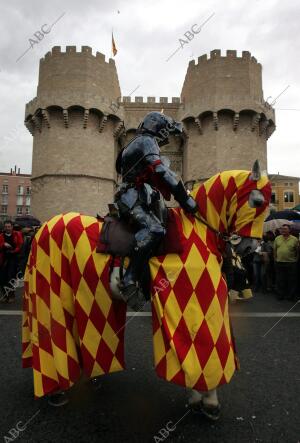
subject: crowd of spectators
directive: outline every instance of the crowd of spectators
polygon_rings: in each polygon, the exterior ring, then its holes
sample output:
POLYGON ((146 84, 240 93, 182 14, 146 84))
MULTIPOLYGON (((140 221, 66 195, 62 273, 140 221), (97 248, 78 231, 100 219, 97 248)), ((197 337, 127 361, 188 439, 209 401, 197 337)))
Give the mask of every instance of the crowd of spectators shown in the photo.
POLYGON ((6 220, 3 225, 2 233, 0 230, 0 302, 9 303, 13 302, 15 299, 15 290, 22 281, 26 266, 28 256, 30 251, 31 243, 35 233, 35 229, 32 227, 26 227, 14 226, 12 221, 6 220))
MULTIPOLYGON (((290 225, 286 224, 275 234, 271 231, 266 233, 254 253, 246 256, 241 259, 234 255, 231 248, 226 251, 224 256, 223 271, 226 276, 228 288, 240 294, 244 299, 252 296, 251 289, 257 293, 269 293, 276 294, 277 298, 295 301, 300 300, 300 243, 298 238, 290 233, 290 225)), ((3 228, 0 232, 0 302, 9 303, 15 301, 15 289, 22 280, 30 250, 32 241, 36 231, 35 227, 26 227, 14 226, 12 221, 8 220, 4 222, 3 228)))
POLYGON ((297 301, 300 297, 300 281, 299 277, 300 271, 300 246, 299 239, 290 233, 290 225, 284 224, 275 234, 271 231, 267 232, 259 244, 255 252, 243 258, 243 265, 247 272, 248 279, 252 287, 254 292, 271 293, 275 293, 279 300, 287 299, 285 300, 297 301))

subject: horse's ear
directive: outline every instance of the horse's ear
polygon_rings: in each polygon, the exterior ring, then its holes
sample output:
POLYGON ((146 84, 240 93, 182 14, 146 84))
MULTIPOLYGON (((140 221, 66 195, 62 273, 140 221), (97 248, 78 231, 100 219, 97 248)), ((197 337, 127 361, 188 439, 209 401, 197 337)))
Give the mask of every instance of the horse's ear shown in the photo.
POLYGON ((260 180, 261 176, 261 174, 259 162, 260 161, 256 160, 255 161, 253 165, 252 170, 250 177, 251 180, 256 181, 260 180))

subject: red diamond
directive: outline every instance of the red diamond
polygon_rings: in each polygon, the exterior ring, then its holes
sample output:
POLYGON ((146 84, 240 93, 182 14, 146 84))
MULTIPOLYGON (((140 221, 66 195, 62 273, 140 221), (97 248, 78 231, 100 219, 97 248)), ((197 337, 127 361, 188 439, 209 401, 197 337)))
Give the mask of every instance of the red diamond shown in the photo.
MULTIPOLYGON (((38 322, 38 331, 36 335, 34 340, 35 340, 40 348, 52 355, 53 353, 51 338, 52 338, 48 329, 38 322)), ((49 329, 50 325, 48 325, 49 329)))
POLYGON ((95 361, 95 360, 91 355, 83 343, 81 343, 80 349, 81 351, 82 361, 84 372, 85 372, 87 376, 91 376, 93 369, 95 361))
POLYGON ((199 280, 195 289, 195 292, 200 305, 202 310, 204 314, 205 315, 215 295, 215 290, 209 274, 206 267, 199 280))
POLYGON ((78 241, 84 230, 84 228, 82 224, 81 217, 79 214, 78 216, 76 216, 68 222, 67 226, 66 224, 67 231, 70 237, 74 248, 75 248, 78 241))
POLYGON ((183 362, 192 344, 192 340, 184 318, 181 318, 181 319, 176 329, 173 337, 173 341, 175 346, 176 352, 181 363, 182 362, 183 362))
POLYGON ((198 205, 200 214, 206 219, 207 213, 207 197, 206 190, 204 185, 201 185, 195 197, 196 201, 198 205))
POLYGON ((96 289, 99 282, 99 277, 95 267, 94 260, 92 255, 90 255, 90 256, 84 267, 83 276, 85 280, 85 281, 89 288, 92 294, 96 294, 96 289))
POLYGON ((156 312, 155 306, 154 305, 152 301, 152 320, 153 336, 160 327, 160 322, 156 312))
POLYGON ((70 266, 72 282, 72 286, 74 294, 76 294, 77 293, 81 278, 82 278, 82 275, 79 269, 77 261, 76 255, 74 254, 71 260, 70 266))
POLYGON ((226 198, 229 204, 233 195, 236 193, 237 189, 235 181, 233 177, 230 177, 228 183, 224 192, 226 198))
POLYGON ((194 346, 196 350, 202 370, 205 366, 214 348, 214 343, 212 337, 205 319, 204 319, 198 331, 194 340, 194 346))
POLYGON ((72 286, 72 281, 70 269, 70 264, 68 259, 62 252, 61 255, 61 277, 71 288, 72 286))
POLYGON ((115 301, 112 304, 107 317, 107 321, 113 330, 117 335, 119 339, 123 339, 124 337, 125 326, 126 318, 126 313, 127 307, 125 303, 120 301, 120 302, 115 301))
POLYGON ((75 315, 78 332, 80 338, 83 339, 85 332, 87 323, 89 318, 88 316, 82 308, 77 300, 75 300, 75 315))
POLYGON ((52 318, 51 321, 51 327, 50 332, 51 334, 51 338, 55 345, 60 349, 65 352, 67 352, 66 337, 66 330, 65 326, 63 326, 58 322, 52 318))
POLYGON ((220 175, 219 175, 212 185, 208 193, 208 197, 210 201, 214 206, 218 214, 220 214, 223 206, 224 198, 219 197, 224 195, 224 188, 221 180, 220 175))
POLYGON ((52 229, 50 234, 52 238, 53 238, 57 245, 60 250, 62 249, 63 240, 65 232, 65 224, 62 216, 55 224, 52 229))
POLYGON ((71 382, 75 382, 79 379, 80 375, 80 368, 78 362, 74 360, 71 356, 68 355, 67 357, 68 369, 69 378, 71 382))
POLYGON ((98 222, 96 222, 85 228, 87 236, 91 246, 91 249, 93 252, 96 248, 98 240, 100 233, 101 224, 98 222))
POLYGON ((51 289, 55 294, 59 296, 60 294, 61 283, 61 279, 59 275, 57 274, 52 266, 50 266, 50 281, 51 289))
POLYGON ((185 378, 185 374, 183 370, 182 369, 177 372, 177 373, 171 380, 172 382, 182 386, 186 386, 185 378))
POLYGON ((36 293, 39 294, 39 298, 41 298, 46 304, 50 309, 50 286, 48 282, 44 276, 37 270, 36 271, 36 293))
POLYGON ((223 325, 219 335, 216 345, 216 347, 221 364, 223 369, 225 368, 230 350, 230 343, 229 343, 224 324, 223 325))
POLYGON ((95 327, 100 334, 101 336, 102 334, 106 323, 106 319, 98 305, 96 301, 94 299, 92 306, 89 317, 95 327))
POLYGON ((208 390, 208 387, 203 374, 203 372, 194 386, 193 388, 196 390, 203 391, 205 391, 204 392, 208 390))
POLYGON ((38 245, 49 257, 50 252, 49 243, 49 239, 50 237, 48 228, 47 224, 45 224, 41 234, 38 241, 38 245))
POLYGON ((156 366, 156 372, 159 377, 166 378, 166 356, 164 355, 160 361, 156 366))
POLYGON ((65 390, 69 388, 70 386, 70 380, 65 378, 66 377, 64 377, 57 371, 58 378, 60 389, 65 390))
POLYGON ((100 345, 99 345, 97 353, 96 360, 101 367, 104 371, 106 373, 108 373, 114 356, 114 354, 106 343, 104 339, 101 339, 100 345))
POLYGON ((49 393, 57 391, 59 387, 60 387, 58 382, 57 381, 50 378, 43 374, 42 375, 42 381, 43 391, 44 395, 49 393))
POLYGON ((176 299, 180 307, 182 312, 183 312, 193 292, 193 287, 191 283, 188 275, 185 269, 186 268, 183 268, 180 273, 173 288, 174 294, 175 292, 176 299))

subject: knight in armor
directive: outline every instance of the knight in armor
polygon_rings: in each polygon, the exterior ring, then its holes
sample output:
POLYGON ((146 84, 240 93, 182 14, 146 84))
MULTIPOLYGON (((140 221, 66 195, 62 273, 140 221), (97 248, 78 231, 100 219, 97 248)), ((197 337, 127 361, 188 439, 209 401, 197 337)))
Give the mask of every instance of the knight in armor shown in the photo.
POLYGON ((123 296, 129 305, 135 309, 139 310, 145 300, 139 287, 139 280, 150 257, 154 255, 156 249, 166 232, 164 222, 155 214, 153 209, 161 194, 168 201, 172 194, 175 199, 186 212, 193 213, 197 212, 197 205, 194 199, 188 195, 182 181, 177 179, 175 174, 163 161, 160 150, 160 146, 169 143, 168 136, 182 134, 182 124, 159 112, 149 112, 142 121, 138 128, 136 137, 119 153, 116 163, 116 170, 122 177, 122 182, 116 195, 115 200, 121 218, 127 220, 135 229, 135 246, 122 282, 120 288, 123 296))

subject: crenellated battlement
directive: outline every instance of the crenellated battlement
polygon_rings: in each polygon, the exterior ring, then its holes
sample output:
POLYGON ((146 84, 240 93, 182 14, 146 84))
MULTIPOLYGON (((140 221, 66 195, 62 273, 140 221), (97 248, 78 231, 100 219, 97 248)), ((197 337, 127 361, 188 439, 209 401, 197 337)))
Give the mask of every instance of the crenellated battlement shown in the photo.
POLYGON ((248 51, 242 51, 242 55, 238 56, 236 50, 226 50, 226 54, 222 56, 222 53, 220 49, 215 49, 211 51, 209 55, 205 54, 202 55, 197 58, 198 63, 197 64, 195 60, 190 61, 189 66, 201 66, 207 63, 208 62, 210 63, 216 60, 231 61, 229 60, 234 59, 237 61, 246 62, 250 62, 249 61, 255 64, 258 64, 257 59, 253 56, 250 55, 252 54, 248 51))
POLYGON ((47 52, 44 57, 40 59, 40 64, 44 64, 53 59, 53 58, 74 56, 79 57, 88 57, 97 60, 101 63, 108 65, 115 65, 115 61, 110 57, 107 62, 104 54, 98 52, 94 55, 91 47, 87 46, 81 46, 81 50, 77 50, 77 46, 66 46, 66 50, 63 52, 61 46, 54 46, 51 51, 47 52))
POLYGON ((182 103, 180 99, 180 97, 170 97, 172 98, 166 97, 159 97, 149 96, 145 98, 142 96, 135 96, 134 98, 130 96, 123 96, 121 99, 120 103, 125 104, 131 103, 140 104, 176 104, 180 105, 182 103))

